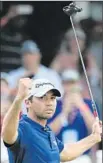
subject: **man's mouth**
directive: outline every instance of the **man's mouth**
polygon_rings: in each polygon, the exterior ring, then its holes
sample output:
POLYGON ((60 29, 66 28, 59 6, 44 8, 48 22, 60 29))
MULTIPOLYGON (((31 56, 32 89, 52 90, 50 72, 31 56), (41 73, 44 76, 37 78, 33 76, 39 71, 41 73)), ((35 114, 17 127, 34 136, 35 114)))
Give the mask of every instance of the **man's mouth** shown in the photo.
POLYGON ((51 109, 47 109, 46 112, 51 113, 54 111, 51 109))

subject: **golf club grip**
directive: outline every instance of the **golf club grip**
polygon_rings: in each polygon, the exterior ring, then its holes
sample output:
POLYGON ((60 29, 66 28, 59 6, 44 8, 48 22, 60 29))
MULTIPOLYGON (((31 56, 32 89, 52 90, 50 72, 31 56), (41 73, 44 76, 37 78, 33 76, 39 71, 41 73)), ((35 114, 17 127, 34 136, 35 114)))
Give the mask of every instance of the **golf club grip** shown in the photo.
POLYGON ((98 114, 96 106, 93 100, 92 102, 93 114, 95 118, 98 117, 98 114))
POLYGON ((95 118, 98 117, 98 114, 96 110, 95 111, 94 109, 93 114, 95 118))

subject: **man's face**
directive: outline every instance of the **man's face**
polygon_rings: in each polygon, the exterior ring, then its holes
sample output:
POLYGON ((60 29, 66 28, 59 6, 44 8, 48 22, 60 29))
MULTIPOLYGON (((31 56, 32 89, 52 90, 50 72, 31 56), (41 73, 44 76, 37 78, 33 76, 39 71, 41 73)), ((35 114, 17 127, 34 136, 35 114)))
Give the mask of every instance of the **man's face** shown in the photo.
MULTIPOLYGON (((75 37, 71 38, 68 42, 70 46, 71 49, 74 49, 78 52, 77 44, 75 38, 73 38, 75 37)), ((78 40, 81 51, 84 49, 85 45, 85 40, 81 39, 78 37, 78 40)))
POLYGON ((29 70, 30 69, 35 67, 35 66, 40 64, 41 59, 41 55, 37 53, 33 54, 32 54, 26 53, 28 54, 24 54, 22 60, 24 67, 29 70))
POLYGON ((79 81, 63 81, 63 85, 64 91, 65 94, 75 92, 73 91, 77 91, 77 89, 80 89, 79 81))
POLYGON ((34 97, 33 98, 29 105, 29 109, 31 109, 31 110, 34 115, 35 116, 39 119, 44 119, 46 120, 50 118, 54 115, 56 108, 56 95, 55 97, 52 91, 49 91, 47 94, 40 98, 34 97))

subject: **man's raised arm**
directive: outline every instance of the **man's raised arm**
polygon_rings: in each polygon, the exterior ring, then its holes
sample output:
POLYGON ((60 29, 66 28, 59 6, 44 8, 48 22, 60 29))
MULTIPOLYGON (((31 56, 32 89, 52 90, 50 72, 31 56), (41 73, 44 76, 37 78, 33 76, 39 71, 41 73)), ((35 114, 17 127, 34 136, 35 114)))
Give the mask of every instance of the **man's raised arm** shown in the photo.
POLYGON ((63 162, 73 160, 78 157, 93 146, 101 141, 102 125, 99 124, 99 120, 96 120, 96 121, 93 126, 93 131, 91 135, 75 143, 70 144, 66 144, 63 151, 62 151, 60 155, 62 163, 63 162))
POLYGON ((3 119, 2 132, 2 137, 5 143, 6 142, 8 144, 13 144, 16 140, 18 136, 18 130, 19 118, 21 109, 21 105, 23 101, 27 94, 29 87, 30 89, 31 83, 32 81, 28 78, 22 78, 24 79, 20 79, 18 88, 18 92, 16 97, 13 103, 5 116, 4 121, 3 119))

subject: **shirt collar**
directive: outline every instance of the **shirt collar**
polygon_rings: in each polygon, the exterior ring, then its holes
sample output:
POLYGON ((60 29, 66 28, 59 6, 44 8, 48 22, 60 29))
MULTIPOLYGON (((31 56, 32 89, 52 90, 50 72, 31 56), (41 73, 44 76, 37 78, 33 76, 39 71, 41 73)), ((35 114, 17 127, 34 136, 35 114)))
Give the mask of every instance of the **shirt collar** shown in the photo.
POLYGON ((27 121, 25 122, 29 122, 32 126, 33 124, 33 127, 37 129, 44 130, 45 131, 46 130, 50 131, 49 125, 48 127, 47 125, 44 127, 30 118, 26 115, 22 115, 21 119, 27 121))

